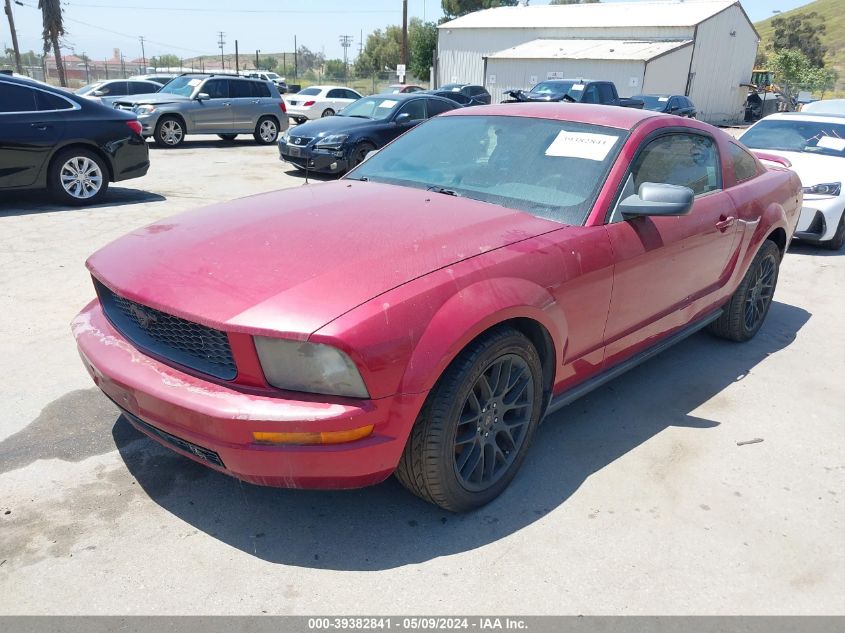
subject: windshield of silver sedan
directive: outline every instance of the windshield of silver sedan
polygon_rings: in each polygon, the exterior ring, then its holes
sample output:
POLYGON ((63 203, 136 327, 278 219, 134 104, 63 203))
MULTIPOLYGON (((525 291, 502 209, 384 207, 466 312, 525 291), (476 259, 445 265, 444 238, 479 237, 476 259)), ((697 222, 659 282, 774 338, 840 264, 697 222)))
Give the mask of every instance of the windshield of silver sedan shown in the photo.
POLYGON ((469 198, 527 212, 537 216, 572 225, 583 224, 623 143, 623 131, 599 126, 539 118, 476 115, 438 117, 416 127, 361 164, 346 176, 350 179, 365 180, 425 189, 437 193, 469 198))

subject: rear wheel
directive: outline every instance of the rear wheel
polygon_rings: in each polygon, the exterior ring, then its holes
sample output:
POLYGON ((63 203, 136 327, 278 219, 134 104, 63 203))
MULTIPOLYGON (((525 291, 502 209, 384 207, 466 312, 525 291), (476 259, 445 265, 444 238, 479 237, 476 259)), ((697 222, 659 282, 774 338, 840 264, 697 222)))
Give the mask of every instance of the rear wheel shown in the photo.
POLYGON ((63 203, 78 206, 98 203, 104 196, 108 188, 108 171, 102 159, 92 151, 82 148, 73 148, 60 152, 52 161, 48 175, 48 188, 55 197, 63 203))
POLYGON ((237 136, 237 134, 219 134, 218 136, 223 140, 229 142, 234 140, 237 136))
POLYGON ((259 119, 253 136, 258 144, 267 145, 275 143, 278 137, 279 131, 279 125, 276 119, 271 116, 266 116, 259 119))
POLYGON ((831 250, 840 250, 845 242, 845 212, 843 212, 835 233, 831 240, 819 243, 822 247, 831 250))
POLYGON ((179 118, 171 116, 160 117, 155 127, 154 134, 154 140, 157 145, 170 148, 179 146, 184 140, 185 134, 184 124, 179 118))
POLYGON ((777 283, 780 259, 780 252, 776 244, 770 240, 766 240, 756 255, 740 285, 724 308, 721 316, 708 327, 709 331, 719 337, 740 342, 747 341, 754 337, 761 327, 770 308, 777 283))
POLYGON ((325 117, 334 116, 335 112, 332 108, 328 108, 322 112, 321 117, 325 117))
POLYGON ((508 486, 524 460, 542 413, 543 378, 540 358, 535 348, 523 334, 509 327, 498 327, 462 352, 444 373, 431 393, 410 435, 396 472, 398 480, 413 493, 448 510, 460 512, 480 507, 493 500, 508 486))

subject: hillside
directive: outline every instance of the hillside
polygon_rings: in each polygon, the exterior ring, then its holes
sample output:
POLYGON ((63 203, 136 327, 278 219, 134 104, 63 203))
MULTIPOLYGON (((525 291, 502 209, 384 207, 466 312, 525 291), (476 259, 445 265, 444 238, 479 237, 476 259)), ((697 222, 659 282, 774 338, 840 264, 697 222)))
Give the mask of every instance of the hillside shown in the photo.
MULTIPOLYGON (((845 0, 818 0, 798 8, 772 17, 799 15, 803 15, 814 11, 818 13, 826 27, 826 32, 821 36, 822 43, 827 47, 828 52, 826 57, 830 66, 837 71, 839 78, 837 85, 837 91, 845 90, 845 0)), ((761 46, 769 42, 773 34, 771 23, 771 18, 755 23, 755 26, 762 39, 761 46)))

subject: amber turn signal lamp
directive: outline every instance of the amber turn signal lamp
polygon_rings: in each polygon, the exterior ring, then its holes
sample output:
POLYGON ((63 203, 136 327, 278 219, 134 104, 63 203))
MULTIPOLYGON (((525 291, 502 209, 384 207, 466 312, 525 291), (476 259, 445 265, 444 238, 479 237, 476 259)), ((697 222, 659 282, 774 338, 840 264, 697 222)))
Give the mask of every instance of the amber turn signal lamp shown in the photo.
POLYGON ((342 431, 310 432, 253 432, 253 436, 256 442, 267 444, 309 445, 330 444, 337 444, 351 442, 369 436, 373 431, 374 425, 370 425, 354 429, 342 431))

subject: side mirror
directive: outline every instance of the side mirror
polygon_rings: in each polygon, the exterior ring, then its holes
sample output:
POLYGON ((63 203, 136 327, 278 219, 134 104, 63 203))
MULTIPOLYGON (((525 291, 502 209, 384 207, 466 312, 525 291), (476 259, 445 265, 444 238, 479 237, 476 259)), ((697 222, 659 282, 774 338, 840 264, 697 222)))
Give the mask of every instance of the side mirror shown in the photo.
POLYGON ((107 94, 105 91, 101 90, 96 90, 92 92, 92 96, 97 97, 101 97, 106 95, 107 94))
POLYGON ((672 106, 671 106, 669 110, 670 112, 674 112, 680 109, 679 106, 674 105, 672 106))
POLYGON ((625 219, 641 216, 676 216, 687 215, 692 209, 695 195, 692 189, 686 187, 661 183, 644 182, 640 185, 638 195, 633 195, 622 200, 619 206, 619 210, 625 219))
POLYGON ((196 100, 200 101, 209 100, 211 96, 207 93, 200 93, 196 96, 196 100))
POLYGON ((406 113, 400 113, 395 119, 395 123, 399 124, 406 123, 410 122, 411 118, 411 117, 410 113, 404 112, 406 113))

